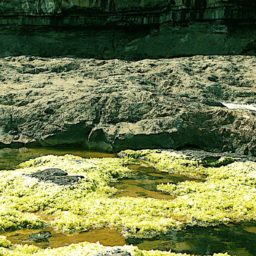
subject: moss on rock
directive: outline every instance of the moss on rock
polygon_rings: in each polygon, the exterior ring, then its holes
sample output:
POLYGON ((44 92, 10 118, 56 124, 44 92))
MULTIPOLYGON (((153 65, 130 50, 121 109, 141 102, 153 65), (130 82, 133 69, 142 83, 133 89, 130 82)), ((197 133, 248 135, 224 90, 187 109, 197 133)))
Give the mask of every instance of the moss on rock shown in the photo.
MULTIPOLYGON (((121 155, 125 158, 117 159, 85 159, 69 155, 60 157, 54 156, 47 156, 28 161, 20 165, 18 170, 1 172, 0 193, 1 210, 0 231, 28 228, 50 227, 63 232, 77 232, 106 227, 117 229, 126 237, 145 238, 151 238, 157 235, 167 233, 173 229, 181 229, 187 226, 195 225, 200 226, 209 226, 223 223, 249 221, 256 220, 256 163, 251 161, 243 162, 236 162, 220 167, 204 167, 198 160, 189 158, 181 154, 157 151, 126 151, 121 155), (127 168, 127 164, 140 161, 141 156, 144 164, 152 165, 159 170, 165 172, 190 176, 197 179, 173 184, 160 184, 157 189, 175 196, 174 200, 161 200, 150 198, 115 197, 116 189, 111 185, 123 178, 133 176, 135 171, 127 168), (70 185, 59 185, 47 180, 40 180, 28 174, 39 172, 48 168, 58 168, 64 171, 69 175, 80 175, 84 178, 70 185)), ((8 250, 3 239, 1 251, 3 255, 37 255, 80 255, 73 253, 81 252, 85 255, 95 255, 85 253, 107 249, 97 244, 91 244, 85 243, 77 245, 72 245, 66 248, 42 250, 34 247, 24 246, 13 246, 8 250)), ((132 251, 132 255, 159 256, 176 255, 172 253, 139 251, 136 247, 129 247, 132 251)))
MULTIPOLYGON (((252 161, 240 162, 230 161, 231 163, 217 168, 204 167, 199 159, 193 159, 189 158, 183 154, 178 154, 174 152, 162 151, 143 150, 136 153, 136 160, 140 152, 142 158, 152 164, 160 171, 190 175, 196 177, 204 177, 203 181, 187 181, 176 184, 164 184, 158 185, 157 189, 177 197, 173 200, 174 208, 174 212, 178 213, 182 212, 187 218, 186 225, 194 225, 207 226, 222 223, 248 221, 256 220, 256 163, 252 161)), ((131 151, 126 151, 126 156, 132 158, 135 153, 131 151)))

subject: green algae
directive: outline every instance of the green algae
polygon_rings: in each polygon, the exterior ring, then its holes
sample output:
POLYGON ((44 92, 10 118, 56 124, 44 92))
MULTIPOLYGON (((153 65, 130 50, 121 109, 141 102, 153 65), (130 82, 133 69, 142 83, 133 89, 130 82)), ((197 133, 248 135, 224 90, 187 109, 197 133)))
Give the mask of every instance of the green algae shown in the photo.
POLYGON ((152 150, 143 150, 135 151, 131 150, 127 150, 121 153, 120 156, 124 156, 124 158, 128 163, 129 161, 133 162, 135 161, 139 163, 141 160, 145 163, 150 164, 155 168, 160 171, 167 173, 172 173, 184 175, 195 178, 204 178, 206 174, 205 172, 205 168, 201 165, 199 161, 195 159, 189 159, 186 155, 181 153, 164 151, 152 150))
POLYGON ((0 249, 1 247, 4 248, 8 248, 13 244, 4 236, 0 236, 0 249))
MULTIPOLYGON (((184 155, 166 151, 160 152, 149 150, 145 150, 140 153, 142 158, 152 164, 159 170, 165 172, 183 174, 195 176, 205 176, 205 182, 187 181, 176 184, 164 184, 158 185, 158 189, 176 197, 172 202, 176 205, 175 210, 183 213, 191 218, 186 225, 199 225, 207 226, 222 223, 248 221, 256 220, 256 163, 251 161, 243 162, 233 162, 230 164, 223 166, 217 168, 205 167, 201 165, 199 160, 189 159, 184 155)), ((125 152, 128 157, 133 157, 133 152, 131 151, 125 152)), ((138 157, 139 152, 136 152, 136 160, 138 157)))
POLYGON ((27 228, 35 229, 43 227, 43 222, 36 216, 32 214, 27 213, 23 213, 9 206, 10 201, 8 204, 5 200, 1 200, 3 198, 0 198, 1 201, 0 218, 0 232, 5 232, 3 231, 11 230, 27 228))
MULTIPOLYGON (((197 160, 188 158, 184 155, 167 152, 147 151, 124 151, 124 159, 85 159, 71 155, 61 156, 45 156, 22 163, 16 171, 1 171, 0 191, 1 215, 0 228, 1 232, 18 229, 47 227, 64 233, 81 232, 107 228, 114 229, 121 233, 127 238, 152 238, 160 234, 165 235, 171 230, 178 230, 188 226, 209 226, 224 223, 248 221, 256 220, 256 175, 255 162, 236 162, 219 167, 206 167, 197 160), (153 166, 160 172, 176 175, 183 175, 192 179, 177 183, 158 184, 157 189, 171 195, 170 199, 162 200, 142 197, 134 198, 127 196, 116 197, 118 191, 112 184, 118 184, 121 180, 134 177, 136 171, 128 168, 128 164, 141 162, 140 157, 144 164, 153 166), (40 181, 26 175, 52 167, 65 170, 70 175, 81 175, 85 177, 77 183, 69 186, 62 186, 49 182, 40 181)), ((41 250, 36 247, 24 246, 14 246, 10 249, 2 248, 0 254, 8 255, 27 255, 35 254, 36 255, 58 255, 62 249, 53 249, 41 250)), ((84 245, 70 245, 71 250, 82 250, 84 256, 90 246, 97 246, 85 243, 84 245)), ((134 249, 138 255, 177 255, 163 252, 148 252, 134 249)))

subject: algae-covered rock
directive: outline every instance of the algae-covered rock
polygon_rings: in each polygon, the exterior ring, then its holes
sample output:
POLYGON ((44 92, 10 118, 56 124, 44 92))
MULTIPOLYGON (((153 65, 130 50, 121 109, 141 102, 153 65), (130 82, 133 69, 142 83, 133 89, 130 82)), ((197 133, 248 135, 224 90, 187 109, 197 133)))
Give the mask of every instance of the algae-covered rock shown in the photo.
MULTIPOLYGON (((142 238, 152 238, 192 226, 210 226, 256 220, 256 172, 255 161, 232 157, 233 161, 229 164, 225 163, 219 167, 206 167, 200 160, 204 155, 209 157, 210 153, 195 153, 193 157, 191 152, 181 152, 156 150, 130 151, 120 153, 123 158, 85 159, 69 155, 59 157, 55 156, 46 156, 34 159, 21 164, 18 170, 1 172, 0 193, 0 200, 2 205, 0 227, 5 236, 5 231, 18 229, 47 227, 59 232, 69 233, 80 232, 107 227, 118 231, 127 238, 137 239, 142 238), (138 197, 115 197, 117 190, 111 186, 123 178, 132 177, 137 171, 127 168, 132 161, 154 166, 159 172, 190 175, 197 178, 174 184, 170 183, 159 185, 158 189, 175 196, 168 200, 138 197), (63 176, 85 176, 80 181, 69 186, 63 186, 33 177, 33 175, 41 172, 63 176)), ((78 252, 83 255, 148 256, 165 256, 186 255, 167 252, 149 251, 142 251, 135 247, 124 246, 116 248, 105 247, 98 244, 82 243, 54 249, 40 249, 34 246, 13 245, 2 238, 0 252, 4 255, 34 255, 38 256, 51 255, 79 255, 78 252)), ((51 238, 47 230, 33 234, 32 238, 41 242, 51 238)))
MULTIPOLYGON (((12 193, 11 193, 7 196, 0 195, 0 199, 1 203, 0 216, 0 232, 1 232, 19 229, 24 229, 29 228, 34 229, 43 227, 43 221, 42 221, 36 216, 32 214, 28 213, 23 213, 22 211, 16 210, 13 206, 12 200, 10 198, 12 197, 12 193)), ((19 194, 17 194, 17 197, 19 197, 19 194)), ((4 186, 5 185, 1 186, 3 188, 4 186)))
MULTIPOLYGON (((46 225, 64 232, 73 232, 106 227, 117 229, 127 237, 147 238, 166 233, 173 229, 180 229, 190 225, 209 226, 224 223, 256 220, 255 162, 249 161, 242 162, 236 161, 231 164, 216 168, 205 167, 195 159, 189 159, 186 155, 173 152, 141 151, 144 161, 154 165, 158 170, 175 174, 183 174, 197 179, 173 184, 166 184, 158 185, 159 190, 172 194, 175 198, 171 200, 161 200, 150 198, 115 197, 116 189, 112 187, 113 182, 117 182, 124 177, 131 177, 137 170, 130 170, 126 166, 129 162, 129 158, 123 159, 84 159, 72 156, 57 157, 53 156, 47 156, 35 159, 21 164, 21 169, 14 171, 2 172, 2 180, 0 184, 1 198, 2 203, 8 207, 10 215, 4 209, 5 221, 1 226, 2 230, 8 229, 7 223, 13 220, 12 229, 25 228, 18 224, 28 213, 46 225), (52 167, 66 171, 70 175, 81 175, 85 177, 71 186, 63 186, 50 182, 41 181, 28 175, 33 174, 52 167), (51 215, 50 219, 42 216, 51 215)), ((130 152, 125 155, 137 155, 141 152, 130 152)))

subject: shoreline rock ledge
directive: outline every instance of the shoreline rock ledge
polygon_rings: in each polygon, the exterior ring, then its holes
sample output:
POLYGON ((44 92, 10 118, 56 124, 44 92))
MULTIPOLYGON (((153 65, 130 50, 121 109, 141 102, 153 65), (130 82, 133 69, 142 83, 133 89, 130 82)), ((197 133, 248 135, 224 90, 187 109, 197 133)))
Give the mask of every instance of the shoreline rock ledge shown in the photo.
POLYGON ((256 102, 256 79, 255 75, 256 63, 256 57, 251 56, 196 56, 192 57, 166 59, 134 61, 61 58, 11 57, 0 59, 1 70, 0 75, 1 84, 0 99, 0 147, 43 146, 58 146, 62 145, 81 146, 90 149, 114 152, 125 149, 174 148, 172 149, 195 148, 213 151, 227 151, 256 156, 256 114, 255 110, 256 102))

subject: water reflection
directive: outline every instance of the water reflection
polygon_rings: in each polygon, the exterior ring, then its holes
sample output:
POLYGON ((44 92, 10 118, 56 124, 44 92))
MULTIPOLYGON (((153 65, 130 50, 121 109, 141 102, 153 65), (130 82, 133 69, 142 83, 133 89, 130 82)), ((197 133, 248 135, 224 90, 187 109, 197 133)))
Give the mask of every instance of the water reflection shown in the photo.
POLYGON ((172 251, 182 253, 188 253, 200 255, 211 255, 214 253, 221 253, 227 252, 231 255, 248 256, 256 256, 256 250, 255 244, 256 238, 256 223, 244 223, 246 224, 222 225, 215 227, 192 227, 179 231, 173 231, 166 235, 153 239, 140 240, 130 239, 126 242, 130 244, 136 244, 140 249, 149 250, 155 250, 172 251))
POLYGON ((82 242, 89 242, 93 243, 98 242, 106 246, 121 246, 127 244, 135 245, 144 250, 154 250, 171 251, 179 253, 187 253, 199 255, 211 255, 214 253, 222 253, 227 252, 231 255, 248 256, 256 256, 256 250, 255 244, 256 238, 256 223, 244 223, 246 224, 227 225, 229 226, 222 225, 215 227, 192 227, 179 231, 172 231, 167 234, 151 239, 129 239, 125 240, 121 233, 113 229, 108 228, 98 229, 80 233, 68 234, 59 233, 50 228, 43 230, 23 230, 6 233, 4 234, 13 244, 32 244, 42 248, 56 248, 82 242), (51 237, 46 241, 36 242, 30 239, 31 234, 36 234, 43 231, 51 232, 51 237))
POLYGON ((116 156, 114 154, 95 152, 86 151, 81 149, 59 148, 30 148, 10 149, 6 148, 4 149, 0 149, 0 170, 9 170, 14 169, 21 163, 28 160, 39 157, 47 155, 51 155, 62 156, 67 154, 71 154, 77 156, 79 156, 85 158, 111 158, 116 156))
POLYGON ((22 244, 35 245, 41 248, 56 248, 78 243, 83 242, 89 242, 94 243, 98 242, 106 246, 121 246, 126 244, 125 239, 119 232, 113 229, 106 228, 97 230, 92 230, 87 232, 68 234, 59 233, 50 228, 43 230, 23 230, 6 233, 4 235, 14 244, 22 244), (40 232, 51 232, 51 237, 45 241, 38 242, 34 241, 30 238, 32 234, 33 235, 37 234, 40 232))
MULTIPOLYGON (((172 183, 177 184, 175 183, 183 182, 189 180, 195 180, 195 179, 184 175, 176 174, 171 174, 164 172, 157 171, 155 168, 141 165, 128 165, 129 168, 135 171, 135 175, 131 178, 123 179, 112 185, 118 190, 115 196, 118 197, 125 197, 123 196, 136 197, 153 198, 157 199, 170 200, 174 198, 172 195, 166 194, 162 192, 157 190, 157 185, 165 183, 172 183)), ((197 181, 202 181, 201 179, 197 181)))

